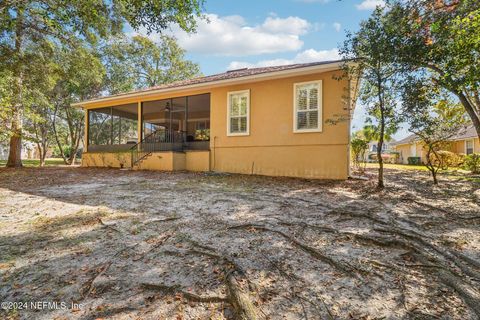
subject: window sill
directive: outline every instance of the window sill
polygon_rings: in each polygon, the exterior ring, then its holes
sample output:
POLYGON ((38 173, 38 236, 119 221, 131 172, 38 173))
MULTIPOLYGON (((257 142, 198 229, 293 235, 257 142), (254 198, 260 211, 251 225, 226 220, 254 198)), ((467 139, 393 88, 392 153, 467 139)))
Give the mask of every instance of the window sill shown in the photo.
POLYGON ((247 133, 227 133, 227 137, 235 137, 248 136, 251 134, 247 133))
POLYGON ((322 129, 320 128, 318 129, 308 129, 294 130, 293 133, 321 133, 322 131, 322 129))

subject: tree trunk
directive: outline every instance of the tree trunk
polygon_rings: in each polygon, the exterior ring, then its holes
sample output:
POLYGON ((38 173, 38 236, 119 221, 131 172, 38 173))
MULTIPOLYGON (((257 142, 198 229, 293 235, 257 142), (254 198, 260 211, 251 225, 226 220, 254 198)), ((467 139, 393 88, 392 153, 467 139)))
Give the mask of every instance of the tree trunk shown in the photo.
MULTIPOLYGON (((378 177, 377 188, 382 189, 384 188, 383 169, 383 160, 382 156, 383 140, 383 134, 384 133, 380 133, 379 140, 377 146, 377 155, 378 159, 379 167, 378 177)), ((383 131, 383 129, 381 129, 381 132, 383 131)))
POLYGON ((15 130, 14 129, 14 133, 10 139, 9 152, 9 154, 6 166, 9 167, 22 167, 21 154, 22 145, 22 141, 21 136, 17 134, 15 130))
POLYGON ((60 154, 64 161, 64 163, 68 165, 68 161, 65 155, 62 145, 60 141, 59 135, 56 128, 56 122, 58 110, 58 103, 55 103, 55 107, 53 116, 52 117, 52 127, 54 134, 55 140, 59 149, 60 154))
POLYGON ((472 104, 463 92, 454 92, 457 96, 467 112, 471 120, 479 138, 480 140, 480 115, 478 111, 476 111, 480 108, 480 104, 479 106, 472 105, 472 104))
POLYGON ((377 85, 380 112, 381 117, 380 118, 380 130, 378 142, 377 147, 377 154, 379 166, 378 178, 377 187, 379 189, 384 189, 384 173, 382 153, 383 146, 385 133, 385 112, 384 107, 385 109, 384 100, 382 94, 383 87, 381 78, 378 78, 377 85))
POLYGON ((431 173, 432 173, 433 181, 434 185, 438 185, 438 182, 436 172, 434 169, 431 173))
POLYGON ((10 147, 8 160, 6 166, 9 167, 22 167, 21 155, 22 143, 23 108, 22 94, 23 78, 22 62, 23 58, 22 50, 23 32, 23 18, 24 12, 23 8, 17 8, 16 12, 17 16, 15 36, 15 53, 14 51, 15 61, 14 75, 15 83, 14 82, 15 90, 15 104, 12 110, 12 135, 10 139, 10 147))

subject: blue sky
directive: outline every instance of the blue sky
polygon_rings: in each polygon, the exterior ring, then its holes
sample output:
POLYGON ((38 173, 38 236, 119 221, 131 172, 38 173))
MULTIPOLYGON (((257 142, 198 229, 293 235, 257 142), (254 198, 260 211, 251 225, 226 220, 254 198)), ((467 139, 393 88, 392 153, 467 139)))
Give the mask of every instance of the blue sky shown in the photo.
MULTIPOLYGON (((384 0, 244 0, 240 1, 228 0, 206 0, 205 13, 209 22, 203 20, 199 21, 197 33, 190 35, 175 27, 170 31, 187 53, 187 58, 200 64, 203 74, 208 75, 239 68, 332 60, 339 59, 337 48, 344 41, 347 31, 358 31, 360 22, 368 17, 377 5, 382 5, 384 0)), ((358 104, 353 121, 353 130, 361 128, 365 119, 364 108, 358 104)), ((394 136, 400 139, 407 134, 404 129, 394 136)), ((157 35, 150 35, 154 40, 157 35)))

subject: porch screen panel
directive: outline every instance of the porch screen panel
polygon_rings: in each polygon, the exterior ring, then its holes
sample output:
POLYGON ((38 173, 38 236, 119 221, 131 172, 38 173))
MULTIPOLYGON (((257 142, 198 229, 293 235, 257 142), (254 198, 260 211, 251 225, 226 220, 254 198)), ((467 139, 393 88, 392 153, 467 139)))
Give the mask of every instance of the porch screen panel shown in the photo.
POLYGON ((138 138, 138 129, 137 125, 138 121, 138 109, 136 103, 131 105, 127 105, 115 107, 112 108, 113 134, 113 144, 133 144, 137 142, 138 138))
POLYGON ((188 99, 187 122, 187 141, 192 142, 199 141, 197 142, 210 141, 210 94, 200 94, 202 95, 189 96, 188 99))
POLYGON ((111 112, 111 108, 101 108, 101 109, 88 110, 89 116, 89 126, 88 131, 89 145, 106 145, 111 144, 112 129, 111 112))
POLYGON ((89 110, 88 141, 88 145, 99 146, 112 146, 114 145, 119 146, 136 143, 138 139, 138 129, 137 125, 138 121, 138 110, 136 104, 128 104, 130 105, 125 105, 89 110))

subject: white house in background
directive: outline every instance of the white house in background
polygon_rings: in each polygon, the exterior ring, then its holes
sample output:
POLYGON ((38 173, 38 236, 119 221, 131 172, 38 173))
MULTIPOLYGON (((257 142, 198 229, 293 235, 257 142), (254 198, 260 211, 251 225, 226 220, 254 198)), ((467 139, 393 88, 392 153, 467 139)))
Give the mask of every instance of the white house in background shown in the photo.
MULTIPOLYGON (((374 161, 370 159, 370 155, 374 155, 375 156, 377 155, 378 141, 372 141, 368 143, 368 149, 366 153, 365 154, 365 161, 367 162, 371 162, 374 161)), ((384 141, 383 145, 382 146, 382 154, 389 153, 393 151, 392 148, 392 144, 396 141, 392 139, 393 140, 388 141, 384 141)))
MULTIPOLYGON (((32 159, 36 158, 37 154, 36 149, 36 145, 32 142, 28 141, 24 141, 23 143, 22 152, 22 159, 32 159)), ((8 158, 9 150, 9 146, 8 142, 0 142, 0 160, 7 160, 8 158)))
POLYGON ((1 142, 0 143, 0 160, 6 160, 8 157, 8 145, 1 142))

